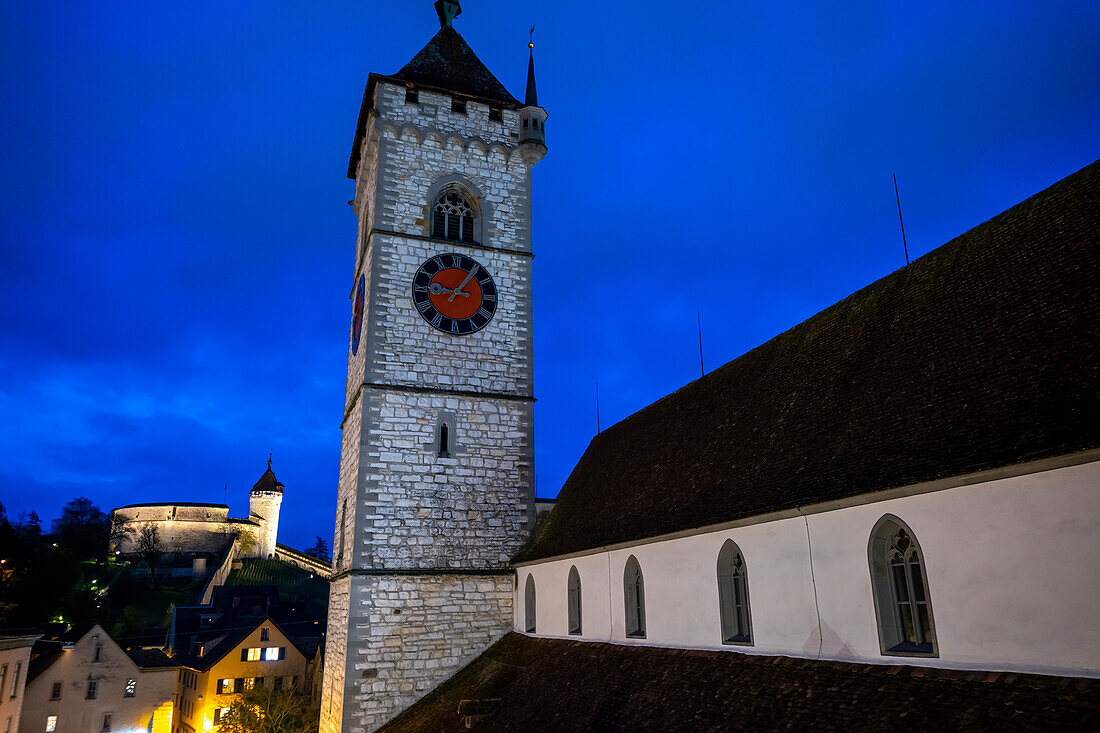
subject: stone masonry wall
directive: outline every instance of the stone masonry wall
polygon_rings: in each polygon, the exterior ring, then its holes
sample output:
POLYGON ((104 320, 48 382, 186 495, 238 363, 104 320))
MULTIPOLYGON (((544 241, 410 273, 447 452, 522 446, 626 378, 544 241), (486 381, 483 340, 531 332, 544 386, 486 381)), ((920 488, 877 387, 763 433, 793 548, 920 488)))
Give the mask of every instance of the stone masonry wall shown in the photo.
POLYGON ((345 674, 348 648, 349 614, 349 598, 351 577, 346 576, 333 581, 330 586, 330 590, 321 697, 321 724, 320 733, 340 733, 343 719, 343 708, 345 696, 351 699, 351 695, 345 695, 348 681, 345 674))
POLYGON ((351 609, 360 633, 349 649, 348 682, 344 705, 344 732, 373 731, 474 658, 510 630, 513 579, 511 575, 481 576, 424 575, 360 577, 353 579, 360 607, 351 609))
POLYGON ((406 569, 447 568, 466 569, 503 568, 525 539, 533 516, 532 475, 532 405, 527 402, 369 390, 364 391, 369 423, 361 463, 361 487, 357 567, 367 569, 406 569), (452 431, 451 457, 438 457, 435 442, 436 429, 443 412, 451 419, 452 431))

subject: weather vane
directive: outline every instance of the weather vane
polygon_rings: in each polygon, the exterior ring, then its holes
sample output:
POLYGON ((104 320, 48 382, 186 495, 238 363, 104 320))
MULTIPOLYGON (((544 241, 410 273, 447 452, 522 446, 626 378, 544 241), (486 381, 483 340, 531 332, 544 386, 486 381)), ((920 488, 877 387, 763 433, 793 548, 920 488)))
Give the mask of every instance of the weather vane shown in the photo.
POLYGON ((530 38, 529 44, 529 48, 534 49, 533 35, 535 31, 535 27, 533 24, 529 30, 530 38))

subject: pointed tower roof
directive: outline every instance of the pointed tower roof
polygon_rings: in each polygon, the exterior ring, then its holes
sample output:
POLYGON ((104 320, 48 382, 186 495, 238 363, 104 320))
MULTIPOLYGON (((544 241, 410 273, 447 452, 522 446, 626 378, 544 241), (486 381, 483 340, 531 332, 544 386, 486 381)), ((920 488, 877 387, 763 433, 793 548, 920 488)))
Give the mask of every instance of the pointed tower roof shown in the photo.
POLYGON ((251 491, 262 491, 283 493, 284 485, 277 480, 271 468, 272 460, 269 456, 267 469, 253 487, 251 491))
POLYGON ((529 43, 530 51, 525 100, 525 106, 538 106, 533 55, 533 51, 534 43, 529 43))
POLYGON ((349 163, 348 178, 352 179, 356 177, 366 119, 373 107, 374 89, 378 81, 391 81, 404 85, 413 85, 471 98, 494 107, 516 110, 523 106, 486 67, 459 33, 447 23, 405 66, 393 75, 370 73, 362 103, 349 163))
POLYGON ((520 106, 518 102, 480 60, 459 33, 449 24, 440 30, 421 51, 390 79, 415 83, 478 98, 505 106, 520 106))

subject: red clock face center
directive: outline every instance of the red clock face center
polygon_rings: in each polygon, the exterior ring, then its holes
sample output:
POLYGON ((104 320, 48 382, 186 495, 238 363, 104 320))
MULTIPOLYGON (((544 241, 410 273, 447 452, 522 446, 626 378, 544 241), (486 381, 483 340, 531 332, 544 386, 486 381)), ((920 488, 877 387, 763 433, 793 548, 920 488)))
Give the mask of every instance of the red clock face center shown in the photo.
POLYGON ((449 318, 457 320, 466 319, 474 315, 482 305, 483 297, 482 290, 476 278, 477 272, 460 290, 459 287, 468 276, 469 272, 456 268, 449 268, 440 271, 431 280, 429 295, 432 304, 439 313, 449 318))

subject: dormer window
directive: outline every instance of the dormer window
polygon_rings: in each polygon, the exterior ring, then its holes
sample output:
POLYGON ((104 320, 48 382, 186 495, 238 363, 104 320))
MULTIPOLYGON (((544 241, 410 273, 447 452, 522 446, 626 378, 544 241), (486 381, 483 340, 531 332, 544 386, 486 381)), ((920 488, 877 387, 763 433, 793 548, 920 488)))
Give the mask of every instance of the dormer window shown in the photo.
POLYGON ((444 191, 433 205, 432 214, 432 237, 461 242, 474 242, 474 235, 476 212, 472 203, 463 193, 454 188, 449 188, 444 191))

